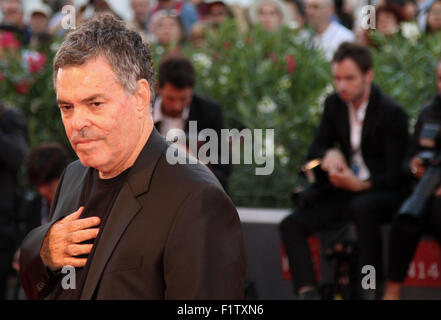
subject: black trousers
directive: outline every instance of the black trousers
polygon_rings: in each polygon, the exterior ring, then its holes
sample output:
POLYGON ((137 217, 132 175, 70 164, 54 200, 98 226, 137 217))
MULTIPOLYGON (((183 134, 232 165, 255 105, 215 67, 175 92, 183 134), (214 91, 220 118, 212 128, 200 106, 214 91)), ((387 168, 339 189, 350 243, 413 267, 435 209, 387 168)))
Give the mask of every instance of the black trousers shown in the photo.
POLYGON ((412 259, 420 239, 424 232, 434 235, 441 243, 441 198, 437 198, 433 197, 431 200, 425 213, 423 224, 410 226, 402 220, 398 219, 395 219, 392 225, 389 242, 388 270, 387 275, 388 279, 398 282, 403 282, 405 279, 409 265, 412 259))
POLYGON ((280 225, 281 238, 285 246, 293 278, 293 285, 295 291, 304 286, 316 286, 312 260, 307 242, 307 237, 319 231, 337 229, 352 220, 356 223, 359 245, 359 252, 360 274, 362 265, 373 265, 376 269, 377 279, 381 279, 383 275, 382 260, 382 245, 380 229, 381 225, 391 221, 404 198, 402 192, 392 191, 375 190, 359 193, 353 193, 333 188, 328 192, 320 195, 315 204, 303 210, 296 210, 284 219, 280 225))

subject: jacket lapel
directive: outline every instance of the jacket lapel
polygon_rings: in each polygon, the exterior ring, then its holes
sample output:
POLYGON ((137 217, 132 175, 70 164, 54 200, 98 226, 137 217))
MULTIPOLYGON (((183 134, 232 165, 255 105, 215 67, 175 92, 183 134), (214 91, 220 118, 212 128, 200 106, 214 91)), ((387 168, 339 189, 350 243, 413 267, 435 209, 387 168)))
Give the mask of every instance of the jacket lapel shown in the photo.
POLYGON ((363 145, 372 130, 374 130, 376 123, 377 118, 377 114, 376 110, 378 106, 378 94, 377 89, 373 84, 371 87, 371 93, 369 99, 368 105, 366 111, 365 117, 363 122, 361 142, 362 149, 363 149, 363 145))
POLYGON ((103 271, 108 261, 127 227, 130 223, 141 210, 142 206, 136 197, 148 192, 153 172, 163 152, 168 146, 164 139, 160 135, 154 128, 148 140, 134 165, 130 170, 127 178, 118 196, 106 222, 92 260, 90 267, 80 299, 91 299, 99 282, 103 271))
POLYGON ((348 157, 350 157, 351 148, 350 141, 350 130, 349 115, 349 111, 348 107, 345 102, 341 101, 341 111, 340 118, 342 122, 342 126, 341 131, 342 129, 343 144, 345 144, 341 146, 343 151, 346 155, 348 157))
POLYGON ((48 217, 50 221, 54 220, 58 220, 78 210, 81 205, 85 205, 82 202, 84 191, 85 193, 85 185, 88 178, 91 173, 91 169, 79 165, 79 169, 72 170, 72 177, 63 177, 61 185, 61 190, 56 191, 60 193, 55 195, 55 199, 58 199, 55 207, 51 209, 48 217))

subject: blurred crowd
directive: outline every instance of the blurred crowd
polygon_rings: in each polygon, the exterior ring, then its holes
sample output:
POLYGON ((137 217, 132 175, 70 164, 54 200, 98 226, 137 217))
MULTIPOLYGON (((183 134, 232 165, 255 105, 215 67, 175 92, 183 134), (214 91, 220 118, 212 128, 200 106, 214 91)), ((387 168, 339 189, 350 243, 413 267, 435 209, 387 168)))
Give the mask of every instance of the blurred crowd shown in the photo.
MULTIPOLYGON (((327 60, 331 61, 339 46, 345 42, 355 42, 363 46, 376 46, 372 39, 374 31, 388 37, 401 31, 408 34, 423 33, 432 34, 441 31, 441 0, 321 0, 255 0, 247 8, 237 4, 231 5, 223 1, 201 0, 129 0, 134 17, 126 23, 131 29, 136 30, 147 43, 164 47, 165 52, 180 51, 185 44, 199 49, 204 46, 208 30, 215 33, 224 22, 234 20, 239 27, 239 32, 246 32, 257 26, 276 35, 283 27, 298 30, 299 39, 322 51, 327 60), (367 5, 373 5, 375 10, 366 11, 367 5)), ((28 231, 46 221, 49 207, 62 171, 67 162, 66 151, 60 145, 48 144, 34 146, 27 162, 27 179, 39 192, 19 198, 14 194, 17 184, 16 175, 27 151, 27 144, 25 119, 14 110, 7 110, 0 104, 0 143, 1 149, 0 164, 8 164, 0 168, 0 191, 10 193, 10 197, 0 197, 0 211, 8 214, 0 214, 0 236, 19 242, 28 231), (21 218, 20 232, 16 234, 15 227, 7 228, 16 217, 7 215, 17 212, 21 218), (13 125, 17 129, 11 130, 8 137, 2 132, 1 121, 13 125), (2 146, 2 138, 13 142, 2 146)), ((50 0, 33 2, 26 10, 20 0, 1 0, 0 43, 0 64, 5 56, 4 48, 13 49, 26 48, 23 54, 28 56, 31 70, 38 72, 46 62, 45 56, 37 53, 50 50, 54 40, 63 38, 68 31, 65 27, 66 18, 73 12, 68 8, 73 8, 76 25, 97 13, 108 12, 118 16, 117 10, 104 0, 87 1, 83 6, 76 7, 73 0, 50 0)), ((161 132, 177 121, 183 129, 190 120, 206 121, 206 127, 219 129, 223 127, 221 107, 211 101, 196 96, 193 92, 195 73, 189 61, 170 61, 160 69, 159 98, 154 105, 162 112, 155 115, 162 126, 161 132), (179 95, 184 89, 188 91, 184 97, 185 104, 168 103, 164 96, 179 95), (179 74, 184 80, 176 81, 170 74, 179 74), (215 117, 206 110, 219 110, 215 117), (185 112, 187 105, 195 111, 185 112), (179 117, 173 115, 177 107, 179 117)), ((0 250, 0 299, 5 298, 6 280, 10 274, 13 252, 18 256, 16 243, 8 244, 1 239, 3 246, 0 250)), ((224 186, 229 172, 228 167, 211 168, 224 186)), ((14 296, 19 297, 18 289, 14 296)), ((160 128, 155 119, 155 125, 160 128)))
MULTIPOLYGON (((230 5, 223 1, 201 0, 130 0, 130 5, 133 12, 131 21, 127 21, 131 28, 137 31, 150 43, 159 44, 168 49, 178 48, 186 43, 196 47, 203 45, 205 30, 216 30, 224 21, 234 19, 244 32, 257 25, 271 32, 276 32, 283 26, 304 31, 300 37, 309 38, 314 45, 324 50, 329 61, 341 41, 354 41, 367 45, 371 44, 371 34, 373 30, 389 37, 404 27, 407 33, 434 33, 441 30, 441 1, 437 0, 266 0, 253 1, 247 8, 237 4, 230 5), (374 5, 375 11, 367 10, 367 5, 374 5), (365 28, 367 22, 371 28, 365 28)), ((70 11, 65 8, 75 8, 76 24, 98 12, 110 12, 118 16, 115 10, 104 0, 89 1, 79 7, 75 7, 73 0, 43 0, 32 3, 26 13, 20 0, 2 0, 1 5, 2 16, 1 27, 2 33, 1 42, 11 41, 7 30, 17 31, 22 44, 36 48, 48 46, 52 37, 62 37, 67 31, 63 26, 63 20, 70 11)))

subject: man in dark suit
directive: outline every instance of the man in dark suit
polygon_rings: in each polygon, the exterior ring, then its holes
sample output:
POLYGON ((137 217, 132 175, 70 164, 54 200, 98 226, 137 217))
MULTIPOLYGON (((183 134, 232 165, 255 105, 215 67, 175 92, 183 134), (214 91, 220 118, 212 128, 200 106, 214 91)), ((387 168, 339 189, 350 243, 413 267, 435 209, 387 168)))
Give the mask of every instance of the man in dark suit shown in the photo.
POLYGON ((167 144, 154 127, 150 110, 151 86, 153 77, 151 53, 138 34, 127 29, 124 23, 107 14, 98 16, 86 22, 69 34, 56 55, 54 63, 54 77, 58 103, 66 132, 70 142, 79 159, 67 167, 60 180, 50 214, 50 222, 30 232, 22 244, 20 262, 20 277, 22 285, 30 298, 65 299, 239 299, 243 297, 245 265, 241 227, 236 209, 212 173, 202 163, 171 165, 167 158, 168 151, 176 146, 167 144))
MULTIPOLYGON (((352 43, 344 43, 339 47, 332 61, 332 71, 337 92, 326 98, 324 111, 318 131, 310 148, 308 158, 321 158, 321 169, 326 173, 320 194, 308 207, 296 211, 280 223, 281 235, 286 248, 293 275, 294 286, 299 297, 305 299, 315 299, 319 297, 311 259, 306 239, 311 234, 326 228, 337 228, 345 224, 352 218, 357 226, 359 251, 360 275, 362 266, 371 265, 376 269, 377 288, 382 278, 382 267, 380 225, 391 220, 393 210, 399 206, 404 196, 402 164, 409 139, 406 115, 398 104, 381 92, 373 83, 372 57, 368 49, 352 43)), ((373 289, 370 293, 376 293, 373 289)))
MULTIPOLYGON (((189 123, 194 122, 197 126, 197 130, 196 134, 205 129, 213 129, 219 138, 221 137, 221 129, 225 128, 221 106, 216 102, 194 93, 195 80, 195 72, 192 64, 187 58, 178 56, 171 56, 163 61, 159 67, 158 88, 158 96, 154 105, 153 113, 154 125, 165 138, 171 129, 179 129, 184 131, 188 138, 198 138, 191 135, 189 123)), ((219 140, 218 145, 217 163, 210 163, 206 165, 212 170, 226 191, 230 167, 226 164, 221 164, 221 143, 219 140)))
POLYGON ((0 103, 0 300, 5 298, 6 292, 7 279, 12 273, 12 267, 11 265, 17 240, 17 221, 19 197, 19 186, 17 176, 24 158, 27 147, 27 123, 25 117, 15 109, 7 108, 0 103))

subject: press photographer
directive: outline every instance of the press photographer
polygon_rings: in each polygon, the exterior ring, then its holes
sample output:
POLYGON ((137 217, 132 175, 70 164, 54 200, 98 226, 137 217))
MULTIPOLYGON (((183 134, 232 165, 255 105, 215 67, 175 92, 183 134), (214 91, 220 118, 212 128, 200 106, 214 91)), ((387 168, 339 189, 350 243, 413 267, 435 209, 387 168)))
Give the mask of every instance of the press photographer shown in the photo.
POLYGON ((390 237, 388 281, 385 292, 384 299, 399 299, 404 280, 411 260, 422 234, 429 233, 434 235, 441 241, 441 189, 440 185, 441 173, 440 161, 441 151, 441 61, 437 68, 437 83, 438 93, 429 105, 423 108, 418 118, 413 137, 409 154, 408 170, 415 180, 415 186, 413 192, 403 205, 392 226, 390 237))

